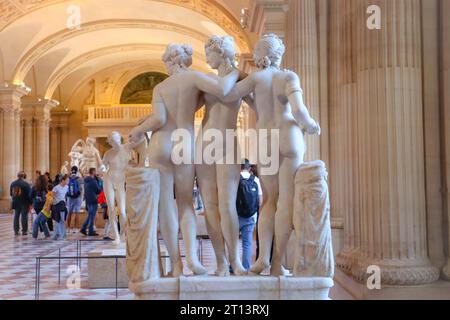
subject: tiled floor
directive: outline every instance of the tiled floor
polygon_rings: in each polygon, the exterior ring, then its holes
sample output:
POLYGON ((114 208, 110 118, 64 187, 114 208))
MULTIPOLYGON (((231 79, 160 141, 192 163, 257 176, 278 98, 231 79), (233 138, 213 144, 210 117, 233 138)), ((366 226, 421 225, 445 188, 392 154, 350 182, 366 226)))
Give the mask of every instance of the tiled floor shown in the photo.
MULTIPOLYGON (((0 260, 0 300, 10 299, 21 300, 35 299, 36 261, 37 256, 57 257, 60 251, 62 256, 76 256, 77 240, 85 237, 79 233, 69 234, 67 240, 61 241, 42 240, 42 233, 39 240, 32 239, 31 235, 14 237, 12 226, 12 214, 0 214, 0 245, 1 249, 0 260)), ((41 265, 39 299, 44 300, 116 300, 116 289, 92 289, 88 288, 87 261, 82 261, 81 268, 81 282, 80 289, 68 289, 66 284, 69 279, 68 267, 76 264, 76 260, 62 260, 61 265, 61 283, 58 283, 58 260, 42 260, 41 265)), ((203 254, 203 264, 212 275, 216 266, 214 254, 210 240, 202 240, 203 254)), ((104 242, 82 242, 82 255, 86 256, 88 252, 99 246, 104 246, 104 242)), ((123 300, 133 299, 133 294, 127 289, 118 289, 118 299, 123 300)), ((346 299, 335 286, 330 293, 331 298, 336 299, 342 298, 346 299)), ((180 241, 181 254, 184 255, 183 242, 180 241)), ((184 274, 191 274, 185 266, 184 274)))
MULTIPOLYGON (((38 240, 32 239, 31 235, 14 237, 12 226, 12 214, 0 214, 0 245, 2 249, 0 257, 0 299, 35 299, 36 260, 37 256, 57 257, 60 249, 62 256, 76 256, 77 240, 85 237, 79 233, 69 234, 66 241, 58 241, 44 240, 41 233, 38 240)), ((81 272, 81 289, 67 289, 66 283, 69 279, 68 267, 76 264, 76 260, 62 260, 61 265, 61 284, 58 283, 58 260, 42 260, 41 265, 39 299, 46 300, 58 299, 63 300, 76 299, 99 300, 107 300, 116 299, 115 289, 88 289, 87 274, 87 260, 82 261, 81 272)), ((211 242, 203 239, 202 243, 203 251, 203 263, 210 273, 214 273, 215 267, 215 260, 211 242)), ((82 255, 86 256, 89 251, 105 243, 93 242, 83 242, 82 249, 82 255)), ((118 289, 118 299, 132 299, 134 295, 127 289, 118 289)), ((184 255, 183 242, 180 241, 181 254, 184 255)), ((191 272, 185 268, 185 275, 191 272)))

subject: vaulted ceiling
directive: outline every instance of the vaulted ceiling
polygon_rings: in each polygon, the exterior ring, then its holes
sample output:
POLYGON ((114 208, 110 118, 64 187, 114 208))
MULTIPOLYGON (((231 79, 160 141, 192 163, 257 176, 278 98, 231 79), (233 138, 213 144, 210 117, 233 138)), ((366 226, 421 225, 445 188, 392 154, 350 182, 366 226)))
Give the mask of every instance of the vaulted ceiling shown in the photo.
POLYGON ((0 0, 0 82, 25 83, 33 88, 33 95, 51 98, 58 86, 66 79, 75 79, 80 82, 101 69, 120 64, 147 61, 151 64, 162 66, 160 59, 164 48, 169 42, 188 43, 193 46, 195 53, 195 68, 208 70, 204 58, 204 41, 212 34, 224 35, 229 34, 235 36, 238 52, 243 53, 252 51, 248 34, 241 28, 238 20, 239 8, 249 1, 221 0, 99 0, 0 0), (73 21, 74 8, 80 11, 80 28, 68 28, 68 23, 73 21))

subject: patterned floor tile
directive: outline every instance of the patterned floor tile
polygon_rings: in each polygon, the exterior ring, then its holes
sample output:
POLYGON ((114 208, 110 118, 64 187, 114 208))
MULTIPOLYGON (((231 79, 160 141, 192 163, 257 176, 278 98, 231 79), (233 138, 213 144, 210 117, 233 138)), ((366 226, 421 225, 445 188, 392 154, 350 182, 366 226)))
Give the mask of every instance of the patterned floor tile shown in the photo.
MULTIPOLYGON (((81 233, 70 233, 65 241, 34 240, 30 234, 26 236, 14 236, 12 228, 12 214, 0 214, 0 242, 2 249, 0 260, 0 300, 29 300, 35 298, 36 268, 36 256, 57 257, 60 252, 62 256, 76 256, 77 240, 85 238, 81 233)), ((44 300, 116 300, 116 289, 89 289, 87 279, 87 261, 82 261, 81 270, 81 286, 79 290, 68 289, 65 284, 67 279, 66 268, 71 265, 76 264, 76 261, 61 261, 61 284, 58 283, 58 260, 41 260, 39 299, 44 300)), ((214 254, 210 240, 202 240, 203 263, 210 274, 214 274, 216 266, 214 254)), ((85 255, 98 246, 101 242, 82 242, 82 254, 85 255)), ((118 300, 129 300, 134 298, 133 294, 127 289, 118 289, 118 300)), ((184 243, 180 240, 181 255, 184 255, 184 243)), ((186 275, 192 274, 185 266, 184 271, 186 275)), ((98 230, 101 235, 102 230, 98 230)))

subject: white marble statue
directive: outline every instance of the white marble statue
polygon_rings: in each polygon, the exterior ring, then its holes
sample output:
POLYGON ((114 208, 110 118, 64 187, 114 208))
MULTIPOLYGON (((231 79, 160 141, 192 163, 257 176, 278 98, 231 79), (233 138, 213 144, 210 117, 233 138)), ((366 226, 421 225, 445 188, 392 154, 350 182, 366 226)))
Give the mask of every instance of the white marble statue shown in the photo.
POLYGON ((125 173, 131 159, 131 153, 136 144, 122 144, 122 138, 119 132, 114 131, 108 136, 107 141, 113 148, 105 152, 102 162, 104 171, 103 172, 104 191, 108 207, 108 212, 109 222, 112 226, 114 244, 118 245, 124 240, 126 229, 126 203, 125 180, 125 173), (120 235, 119 235, 116 211, 116 203, 119 214, 120 227, 120 235))
MULTIPOLYGON (((275 235, 274 251, 271 270, 271 274, 276 276, 284 274, 281 261, 286 251, 287 243, 292 231, 293 206, 294 198, 294 179, 296 171, 303 161, 306 148, 304 134, 320 134, 320 126, 311 118, 303 100, 303 94, 298 76, 293 72, 279 69, 285 49, 282 40, 272 33, 261 38, 256 45, 254 51, 254 57, 255 63, 259 70, 252 73, 246 78, 238 83, 227 97, 226 101, 234 101, 253 92, 257 116, 256 130, 268 129, 266 139, 270 141, 271 129, 279 129, 280 151, 280 167, 277 173, 272 175, 261 174, 260 179, 263 187, 264 201, 260 212, 258 228, 259 233, 260 255, 257 261, 252 267, 251 272, 259 274, 270 265, 270 257, 273 239, 275 235)), ((258 161, 258 167, 262 169, 268 165, 258 161)))
MULTIPOLYGON (((222 145, 222 154, 225 159, 230 151, 234 153, 234 164, 226 164, 223 158, 221 163, 205 164, 196 164, 197 179, 205 209, 207 230, 212 242, 217 262, 217 275, 224 276, 229 275, 229 267, 226 256, 225 243, 228 250, 228 254, 234 274, 242 274, 246 272, 241 262, 239 248, 239 222, 236 209, 236 198, 240 177, 240 162, 237 158, 238 145, 236 136, 233 150, 227 150, 227 146, 222 145)), ((237 130, 237 118, 242 99, 230 102, 223 102, 215 96, 210 94, 204 94, 206 113, 203 120, 201 133, 198 137, 196 148, 204 150, 209 146, 203 139, 202 135, 207 133, 209 129, 218 130, 226 137, 226 129, 237 130)), ((218 76, 212 73, 208 75, 213 78, 223 77, 236 69, 234 62, 235 56, 234 39, 229 36, 222 37, 211 36, 205 46, 207 61, 211 68, 218 70, 218 76)))
POLYGON ((303 163, 298 170, 295 180, 295 187, 294 210, 293 222, 296 235, 296 249, 293 272, 293 275, 297 277, 334 277, 334 259, 332 245, 329 196, 327 181, 327 171, 323 161, 318 160, 310 162, 303 163))
POLYGON ((83 152, 83 146, 85 145, 84 141, 80 139, 72 146, 71 151, 68 155, 71 161, 70 163, 71 167, 77 166, 75 167, 80 168, 83 157, 82 150, 83 152))
POLYGON ((65 161, 60 170, 60 174, 64 176, 64 175, 68 175, 70 173, 69 171, 69 167, 68 169, 69 162, 67 161, 65 161))
POLYGON ((94 146, 96 139, 92 137, 87 137, 85 142, 79 139, 79 141, 83 142, 82 149, 82 154, 83 156, 81 160, 80 166, 80 170, 83 175, 87 175, 90 168, 101 169, 102 164, 102 160, 99 153, 98 149, 94 146))
POLYGON ((160 228, 171 259, 172 277, 182 276, 183 271, 178 242, 179 219, 184 242, 188 268, 196 275, 206 274, 207 270, 202 266, 197 255, 196 230, 196 215, 193 207, 192 196, 195 172, 194 157, 194 125, 195 113, 202 104, 200 98, 201 92, 222 96, 227 94, 231 89, 239 76, 239 71, 233 71, 229 76, 219 79, 207 76, 199 72, 189 69, 192 63, 193 49, 188 45, 169 44, 163 56, 163 60, 170 76, 154 88, 152 105, 154 113, 141 124, 132 130, 130 134, 130 142, 136 142, 141 140, 145 132, 152 131, 149 154, 151 166, 160 170, 161 190, 159 205, 160 228), (188 161, 181 164, 174 165, 171 155, 173 150, 174 144, 171 137, 175 129, 183 129, 190 134, 190 150, 182 150, 183 154, 188 161), (174 185, 176 196, 176 207, 174 200, 174 185))

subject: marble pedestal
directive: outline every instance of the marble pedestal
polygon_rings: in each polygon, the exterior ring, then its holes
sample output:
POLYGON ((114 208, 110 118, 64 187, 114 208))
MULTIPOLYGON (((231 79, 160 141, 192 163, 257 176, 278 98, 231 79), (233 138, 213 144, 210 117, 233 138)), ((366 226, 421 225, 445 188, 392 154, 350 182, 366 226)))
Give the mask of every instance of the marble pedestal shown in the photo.
POLYGON ((135 294, 135 298, 139 300, 327 300, 330 288, 334 285, 332 278, 304 278, 282 277, 258 276, 234 277, 220 277, 212 276, 198 277, 193 276, 189 277, 152 279, 142 283, 129 283, 129 289, 135 294))
POLYGON ((102 258, 100 259, 88 259, 88 280, 89 288, 95 289, 96 288, 116 288, 116 261, 115 256, 120 256, 117 260, 117 282, 118 288, 128 288, 128 277, 126 271, 125 261, 126 255, 126 249, 124 244, 118 247, 108 244, 99 246, 94 250, 90 251, 88 254, 89 257, 112 257, 107 259, 102 258))

